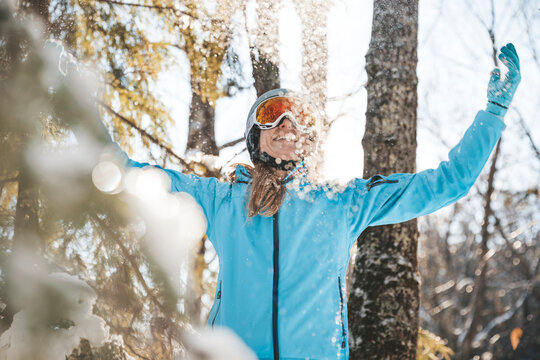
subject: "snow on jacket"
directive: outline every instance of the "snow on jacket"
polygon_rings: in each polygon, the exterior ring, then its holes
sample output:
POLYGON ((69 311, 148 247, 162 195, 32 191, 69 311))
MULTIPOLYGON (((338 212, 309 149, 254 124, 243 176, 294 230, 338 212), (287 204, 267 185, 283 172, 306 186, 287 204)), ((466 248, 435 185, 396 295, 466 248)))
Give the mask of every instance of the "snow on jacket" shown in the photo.
MULTIPOLYGON (((349 257, 349 250, 363 230, 370 226, 398 223, 431 213, 466 195, 480 173, 505 126, 501 119, 481 110, 458 145, 450 151, 448 161, 441 162, 438 168, 422 171, 415 174, 400 173, 387 176, 376 175, 370 179, 353 179, 344 190, 329 196, 325 188, 301 182, 297 188, 289 191, 278 213, 272 217, 257 216, 247 219, 247 203, 250 189, 248 172, 242 167, 237 168, 238 181, 234 183, 223 183, 214 178, 203 178, 165 169, 171 180, 171 191, 190 193, 202 207, 208 221, 207 235, 219 256, 219 273, 215 299, 208 321, 208 326, 225 326, 236 332, 261 359, 348 359, 346 294, 344 280, 349 257)), ((139 167, 149 165, 128 160, 128 166, 139 167)))

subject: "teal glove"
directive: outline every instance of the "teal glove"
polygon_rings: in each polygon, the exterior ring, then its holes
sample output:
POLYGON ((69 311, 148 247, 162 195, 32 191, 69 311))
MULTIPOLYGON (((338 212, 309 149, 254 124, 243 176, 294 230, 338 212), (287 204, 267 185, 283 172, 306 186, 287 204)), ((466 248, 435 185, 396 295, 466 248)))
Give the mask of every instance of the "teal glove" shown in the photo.
POLYGON ((501 54, 497 57, 507 66, 508 70, 503 81, 500 78, 500 72, 499 68, 496 68, 492 71, 490 80, 488 86, 487 96, 488 100, 486 111, 503 118, 506 113, 521 79, 519 58, 513 44, 509 43, 501 48, 501 54))

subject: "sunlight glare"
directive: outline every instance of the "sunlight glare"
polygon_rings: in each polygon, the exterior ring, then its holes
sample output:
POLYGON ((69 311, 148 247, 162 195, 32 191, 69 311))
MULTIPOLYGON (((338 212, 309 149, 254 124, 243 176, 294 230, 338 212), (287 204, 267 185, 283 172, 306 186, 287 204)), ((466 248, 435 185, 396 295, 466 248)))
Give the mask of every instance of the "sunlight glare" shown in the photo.
POLYGON ((122 174, 118 166, 110 161, 102 161, 95 166, 92 171, 92 179, 93 183, 97 189, 105 193, 118 193, 121 187, 122 174))

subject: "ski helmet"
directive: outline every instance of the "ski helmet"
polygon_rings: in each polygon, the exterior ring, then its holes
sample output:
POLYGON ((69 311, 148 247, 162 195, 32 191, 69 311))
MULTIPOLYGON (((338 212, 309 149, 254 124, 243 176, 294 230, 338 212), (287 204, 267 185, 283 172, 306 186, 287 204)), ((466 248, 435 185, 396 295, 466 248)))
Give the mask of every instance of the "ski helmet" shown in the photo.
MULTIPOLYGON (((258 162, 263 162, 275 168, 285 170, 289 170, 293 168, 297 165, 297 161, 291 160, 278 160, 266 153, 267 152, 261 153, 259 149, 259 144, 261 129, 261 127, 270 128, 277 126, 277 123, 267 127, 258 123, 256 117, 260 105, 273 98, 281 97, 294 99, 297 103, 299 101, 310 106, 312 109, 314 122, 313 129, 317 130, 318 121, 315 107, 304 99, 302 96, 288 89, 281 88, 268 91, 259 97, 252 106, 248 114, 245 132, 246 145, 251 159, 254 164, 258 162)), ((285 117, 282 115, 277 118, 278 123, 285 117)))

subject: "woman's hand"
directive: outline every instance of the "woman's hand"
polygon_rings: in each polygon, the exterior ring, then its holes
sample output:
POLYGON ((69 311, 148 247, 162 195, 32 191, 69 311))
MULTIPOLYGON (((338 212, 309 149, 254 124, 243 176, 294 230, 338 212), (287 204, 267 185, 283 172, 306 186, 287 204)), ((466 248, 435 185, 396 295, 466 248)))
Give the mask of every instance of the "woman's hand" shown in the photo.
POLYGON ((519 58, 513 44, 509 43, 501 48, 501 54, 497 57, 507 66, 508 70, 503 80, 500 79, 500 72, 499 68, 496 68, 492 71, 490 80, 488 86, 487 96, 488 100, 486 111, 503 118, 510 104, 521 79, 519 58))

